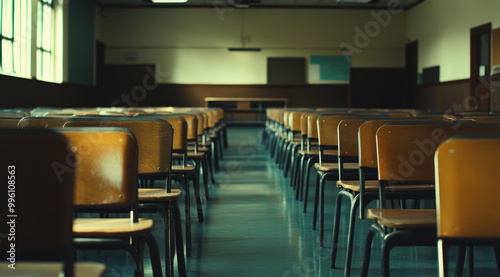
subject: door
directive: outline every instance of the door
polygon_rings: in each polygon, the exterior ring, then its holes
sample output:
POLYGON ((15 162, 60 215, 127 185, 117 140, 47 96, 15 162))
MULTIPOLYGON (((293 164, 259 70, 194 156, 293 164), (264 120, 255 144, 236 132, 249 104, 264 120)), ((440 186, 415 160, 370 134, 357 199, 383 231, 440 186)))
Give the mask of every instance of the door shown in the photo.
POLYGON ((470 54, 471 60, 470 64, 471 68, 470 87, 470 94, 469 109, 472 111, 489 111, 490 103, 491 64, 491 22, 471 29, 470 32, 470 54))
POLYGON ((405 62, 406 78, 406 89, 404 90, 403 103, 403 108, 414 108, 415 99, 416 91, 418 83, 418 41, 412 41, 414 42, 407 43, 405 49, 405 56, 406 64, 405 62))

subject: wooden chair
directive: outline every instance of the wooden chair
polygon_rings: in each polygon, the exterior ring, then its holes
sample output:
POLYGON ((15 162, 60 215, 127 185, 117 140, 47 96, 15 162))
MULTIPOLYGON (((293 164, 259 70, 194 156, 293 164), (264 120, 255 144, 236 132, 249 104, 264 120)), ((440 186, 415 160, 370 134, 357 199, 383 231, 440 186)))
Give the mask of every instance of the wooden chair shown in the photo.
POLYGON ((300 162, 301 154, 300 156, 299 151, 303 152, 306 148, 307 134, 307 118, 311 113, 311 111, 305 111, 301 113, 300 120, 300 145, 298 151, 296 151, 294 159, 295 161, 292 166, 292 172, 290 180, 291 181, 291 185, 296 191, 296 200, 302 200, 302 192, 298 188, 298 180, 300 177, 300 162))
POLYGON ((29 116, 31 117, 25 117, 20 120, 18 124, 18 128, 62 128, 67 121, 73 118, 74 117, 54 117, 50 116, 46 117, 33 117, 29 116))
POLYGON ((496 115, 497 116, 491 115, 476 116, 478 115, 474 116, 467 116, 460 119, 463 121, 468 121, 468 120, 480 123, 492 124, 496 124, 500 123, 500 116, 496 115))
MULTIPOLYGON (((448 268, 448 248, 454 245, 460 245, 464 250, 466 246, 477 245, 491 245, 495 247, 497 266, 500 271, 500 236, 498 232, 500 225, 498 214, 500 207, 498 197, 500 190, 498 183, 500 176, 498 168, 500 161, 500 135, 462 135, 452 137, 439 146, 435 155, 435 165, 437 212, 437 227, 439 262, 439 276, 444 277, 449 275, 448 268), (471 189, 471 184, 480 184, 481 189, 471 189)), ((469 263, 469 276, 473 276, 473 257, 469 263)), ((459 260, 457 267, 464 263, 459 260)), ((458 272, 454 275, 462 275, 458 272)))
POLYGON ((210 147, 211 151, 212 162, 215 171, 220 171, 220 166, 219 162, 223 157, 222 147, 218 126, 221 120, 219 116, 216 108, 191 108, 191 110, 199 111, 203 113, 207 116, 207 128, 208 134, 205 142, 201 144, 201 146, 210 147))
POLYGON ((335 261, 337 256, 339 232, 339 225, 341 213, 341 202, 343 197, 348 197, 350 200, 350 211, 347 235, 346 257, 345 261, 344 270, 346 276, 350 274, 352 258, 352 251, 354 240, 355 220, 357 211, 359 206, 359 218, 364 220, 366 208, 371 201, 378 200, 378 171, 376 140, 376 133, 379 128, 385 124, 392 122, 412 122, 416 121, 429 122, 444 122, 442 118, 434 118, 430 117, 420 118, 385 118, 374 116, 370 117, 348 118, 341 127, 339 123, 339 147, 342 146, 344 150, 339 153, 339 161, 344 160, 354 160, 356 154, 358 155, 359 169, 359 180, 347 180, 343 177, 336 183, 340 190, 337 196, 334 221, 331 268, 335 268, 335 261), (358 130, 355 129, 360 123, 358 130), (349 157, 343 158, 344 155, 349 157))
POLYGON ((59 276, 61 272, 65 276, 101 276, 105 270, 105 265, 98 263, 74 263, 74 246, 72 241, 73 211, 73 189, 76 173, 72 171, 60 176, 54 169, 53 164, 64 164, 74 159, 74 153, 70 150, 72 146, 64 136, 52 131, 38 130, 0 129, 0 163, 5 172, 5 193, 0 194, 0 202, 4 204, 1 214, 8 224, 0 224, 0 233, 5 234, 5 239, 0 240, 0 256, 2 260, 0 271, 1 276, 35 276, 32 274, 48 274, 52 276, 59 276), (10 261, 12 250, 16 257, 10 261), (15 269, 9 268, 10 263, 15 269))
MULTIPOLYGON (((188 128, 186 120, 182 116, 160 113, 162 114, 153 114, 152 116, 168 122, 171 124, 174 130, 172 148, 173 156, 177 154, 177 159, 180 163, 172 166, 172 171, 173 177, 178 177, 178 178, 184 186, 186 191, 186 217, 190 216, 190 212, 189 185, 189 178, 193 181, 198 218, 199 223, 204 221, 201 199, 199 183, 197 176, 197 170, 196 166, 187 163, 187 138, 188 128)), ((189 253, 188 258, 190 255, 189 246, 187 252, 189 253)))
MULTIPOLYGON (((137 141, 138 147, 138 180, 161 180, 165 181, 164 187, 160 189, 148 188, 138 188, 138 198, 140 202, 139 208, 141 212, 159 212, 162 216, 164 220, 165 243, 167 272, 172 273, 173 246, 177 245, 177 261, 179 269, 179 275, 185 276, 185 268, 184 255, 180 217, 177 202, 181 195, 181 191, 177 189, 171 189, 171 178, 170 178, 172 163, 171 164, 173 130, 169 123, 159 119, 153 118, 118 117, 114 116, 110 117, 78 117, 70 119, 64 126, 64 128, 71 129, 77 127, 115 127, 127 129, 132 133, 137 141)), ((190 221, 188 217, 186 220, 186 226, 190 228, 190 221)))
POLYGON ((379 128, 377 132, 377 149, 379 184, 379 209, 369 209, 366 217, 375 221, 371 227, 367 236, 361 276, 366 276, 368 267, 372 241, 374 234, 378 233, 383 238, 382 247, 382 272, 384 276, 389 276, 389 258, 390 250, 395 246, 426 245, 436 245, 436 210, 406 209, 386 209, 386 200, 390 198, 401 199, 434 199, 434 154, 437 146, 451 136, 461 134, 500 134, 500 129, 498 125, 479 124, 463 124, 459 126, 454 123, 410 122, 412 123, 389 123, 379 128))
POLYGON ((283 143, 285 130, 284 123, 284 117, 285 109, 277 109, 274 113, 274 120, 272 137, 271 144, 269 149, 271 152, 271 158, 273 158, 276 162, 278 159, 279 151, 278 151, 283 143))
POLYGON ((288 120, 290 111, 286 110, 283 110, 283 111, 280 115, 279 123, 280 127, 278 132, 277 134, 278 138, 278 142, 277 146, 274 150, 275 153, 274 158, 276 163, 278 164, 279 168, 281 168, 281 161, 283 160, 284 150, 286 147, 287 136, 288 128, 288 120))
POLYGON ((160 119, 163 116, 180 116, 186 121, 187 125, 187 135, 186 133, 187 146, 185 150, 185 155, 181 150, 177 150, 178 153, 174 153, 173 158, 175 160, 180 160, 183 162, 187 160, 195 162, 195 165, 197 174, 197 180, 199 180, 200 172, 203 172, 203 181, 205 189, 205 196, 208 201, 210 197, 209 192, 209 177, 213 185, 216 183, 213 173, 213 169, 209 161, 209 156, 210 152, 205 149, 199 147, 198 142, 199 136, 198 119, 202 120, 201 124, 203 124, 203 118, 200 113, 192 112, 174 112, 170 113, 158 112, 151 114, 151 116, 158 116, 160 119))
POLYGON ((17 128, 18 123, 21 119, 20 118, 10 117, 0 117, 0 128, 17 128))
POLYGON ((294 175, 293 169, 296 161, 297 152, 301 144, 301 117, 304 111, 297 111, 293 110, 289 112, 288 121, 288 126, 286 142, 286 147, 284 155, 283 168, 283 173, 285 178, 287 177, 289 172, 292 172, 289 174, 294 175))
MULTIPOLYGON (((314 208, 313 219, 313 230, 315 230, 318 216, 318 207, 319 209, 319 232, 320 246, 324 247, 323 239, 324 223, 324 198, 325 182, 331 180, 338 181, 339 179, 338 146, 337 127, 342 120, 351 116, 350 114, 323 114, 318 117, 317 122, 318 133, 319 157, 318 162, 313 165, 317 171, 314 208), (328 152, 329 157, 325 156, 325 152, 328 152)), ((344 164, 344 169, 349 169, 357 174, 358 164, 356 163, 344 164)))
MULTIPOLYGON (((213 160, 211 157, 211 149, 206 146, 207 139, 206 132, 206 128, 208 119, 205 114, 198 111, 190 111, 188 112, 193 113, 197 116, 198 126, 197 132, 198 140, 196 141, 191 141, 188 133, 188 150, 189 150, 188 154, 188 158, 190 157, 190 152, 194 152, 196 155, 198 151, 199 152, 203 152, 206 157, 207 167, 207 177, 209 177, 213 185, 216 185, 216 181, 214 175, 214 166, 212 162, 213 160)), ((228 130, 224 131, 224 136, 227 136, 227 131, 228 130)))
MULTIPOLYGON (((350 200, 350 207, 349 230, 354 230, 354 226, 350 226, 355 223, 355 215, 357 207, 359 203, 359 180, 347 180, 350 178, 345 178, 346 173, 344 165, 346 163, 358 163, 357 171, 359 168, 359 161, 358 132, 361 125, 368 120, 373 120, 378 118, 370 117, 360 117, 358 118, 348 118, 344 119, 339 123, 337 132, 338 134, 338 157, 339 181, 337 181, 337 185, 340 189, 337 195, 334 217, 333 242, 331 256, 331 268, 335 268, 335 262, 337 254, 340 222, 342 197, 347 196, 350 200)), ((348 241, 353 234, 349 233, 348 236, 348 241)), ((347 252, 352 251, 347 247, 347 252)))
MULTIPOLYGON (((307 211, 308 198, 309 190, 309 178, 312 165, 319 160, 318 137, 317 120, 320 114, 321 113, 312 113, 305 119, 305 127, 301 122, 301 131, 303 134, 303 128, 306 127, 307 137, 302 139, 305 140, 305 149, 299 150, 300 160, 297 189, 301 191, 298 193, 304 195, 303 213, 307 211)), ((300 200, 300 194, 299 197, 300 200)))
POLYGON ((15 110, 9 109, 5 110, 4 108, 4 110, 0 110, 0 117, 5 118, 16 118, 20 119, 28 115, 25 111, 21 110, 13 109, 15 110))
POLYGON ((124 248, 132 254, 136 263, 135 275, 144 276, 143 259, 144 245, 147 241, 150 251, 153 271, 154 276, 161 276, 161 264, 156 241, 151 233, 153 226, 153 220, 138 218, 137 185, 137 170, 138 166, 137 149, 137 143, 133 135, 126 130, 117 128, 68 128, 64 129, 54 129, 66 136, 73 146, 76 156, 76 163, 66 162, 52 165, 61 177, 67 172, 76 170, 74 201, 76 213, 85 212, 126 212, 131 215, 127 218, 76 218, 73 222, 73 232, 77 249, 124 248))

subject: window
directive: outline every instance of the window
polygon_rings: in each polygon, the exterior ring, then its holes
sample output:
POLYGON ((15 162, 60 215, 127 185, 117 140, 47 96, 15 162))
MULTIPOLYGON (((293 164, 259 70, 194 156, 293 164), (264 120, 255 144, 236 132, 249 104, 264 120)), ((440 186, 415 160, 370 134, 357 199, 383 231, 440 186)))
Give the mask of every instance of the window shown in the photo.
POLYGON ((61 82, 62 78, 62 57, 58 54, 62 52, 62 28, 55 28, 62 25, 62 8, 56 5, 56 1, 50 0, 0 0, 0 36, 1 40, 0 49, 0 73, 16 76, 25 77, 33 77, 41 80, 61 82), (37 16, 33 18, 32 14, 37 16))
POLYGON ((0 72, 20 76, 30 76, 30 67, 31 61, 30 57, 31 41, 31 0, 0 0, 0 14, 1 18, 0 23, 0 36, 1 40, 0 49, 0 72))
POLYGON ((52 0, 38 0, 37 32, 37 77, 40 79, 46 79, 50 80, 52 77, 53 68, 52 66, 53 62, 52 57, 52 43, 53 35, 52 37, 53 29, 53 5, 52 0))

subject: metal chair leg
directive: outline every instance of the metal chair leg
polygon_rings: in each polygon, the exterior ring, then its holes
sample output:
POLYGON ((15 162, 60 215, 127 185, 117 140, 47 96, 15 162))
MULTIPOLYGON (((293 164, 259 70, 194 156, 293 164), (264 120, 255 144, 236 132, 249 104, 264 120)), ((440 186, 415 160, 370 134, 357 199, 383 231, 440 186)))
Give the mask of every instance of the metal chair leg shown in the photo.
POLYGON ((152 266, 153 276, 157 277, 161 277, 163 275, 162 273, 160 257, 158 245, 156 240, 152 234, 150 234, 146 239, 146 243, 147 243, 150 254, 152 266))
POLYGON ((344 276, 349 276, 350 274, 352 259, 352 255, 354 239, 354 234, 356 221, 357 209, 359 205, 359 194, 358 194, 354 196, 353 194, 349 194, 349 195, 351 202, 349 223, 349 227, 347 239, 346 257, 344 271, 344 276))
POLYGON ((362 277, 366 277, 368 274, 371 252, 372 244, 374 235, 377 230, 373 228, 373 224, 372 226, 369 230, 366 238, 365 245, 363 260, 360 275, 362 277))
MULTIPOLYGON (((310 164, 313 159, 314 161, 314 158, 312 157, 307 157, 307 159, 305 167, 304 168, 302 163, 301 166, 301 173, 302 173, 300 181, 301 182, 301 186, 304 186, 305 193, 304 206, 304 211, 305 213, 307 209, 308 197, 309 184, 310 168, 310 164)), ((315 231, 315 226, 314 229, 315 231)))
MULTIPOLYGON (((320 188, 319 184, 321 176, 319 175, 321 174, 319 171, 316 179, 315 194, 315 200, 313 208, 313 230, 316 230, 316 226, 318 214, 318 197, 320 189, 320 188)), ((306 188, 307 190, 307 187, 306 188)))
POLYGON ((195 193, 195 198, 197 209, 198 220, 199 222, 203 222, 204 220, 203 212, 202 208, 201 197, 199 182, 197 178, 196 174, 191 174, 192 179, 193 181, 193 185, 195 193))
POLYGON ((331 261, 330 268, 336 268, 335 265, 336 258, 338 249, 339 227, 341 210, 341 202, 343 195, 340 191, 337 195, 335 208, 334 223, 332 239, 333 243, 332 244, 331 261))
POLYGON ((177 202, 173 203, 170 203, 173 211, 173 217, 175 232, 174 234, 176 242, 177 254, 177 261, 179 277, 186 277, 187 275, 185 261, 184 257, 183 240, 182 235, 181 220, 180 213, 177 202))
POLYGON ((443 277, 447 277, 449 273, 448 270, 448 250, 449 246, 448 245, 445 241, 441 240, 439 240, 437 244, 438 248, 438 256, 439 276, 443 277))

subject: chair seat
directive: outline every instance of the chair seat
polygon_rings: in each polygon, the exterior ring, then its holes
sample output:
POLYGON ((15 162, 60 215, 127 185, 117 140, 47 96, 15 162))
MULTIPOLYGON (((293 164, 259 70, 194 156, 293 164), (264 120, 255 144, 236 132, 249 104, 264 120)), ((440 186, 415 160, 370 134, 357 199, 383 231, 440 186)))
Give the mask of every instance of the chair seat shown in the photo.
MULTIPOLYGON (((386 189, 387 192, 394 192, 415 191, 431 191, 435 190, 435 184, 429 184, 427 185, 413 185, 387 186, 386 189)), ((346 180, 338 180, 337 183, 337 187, 341 187, 353 191, 359 191, 359 180, 344 181, 346 180)), ((365 191, 378 191, 378 180, 365 180, 365 191)))
POLYGON ((367 212, 367 218, 370 219, 375 220, 381 225, 385 227, 395 228, 397 229, 436 228, 437 224, 436 209, 369 209, 367 212))
MULTIPOLYGON (((59 262, 32 262, 16 261, 15 270, 12 269, 6 266, 11 263, 3 262, 0 263, 0 276, 25 276, 38 276, 42 277, 49 276, 62 276, 62 268, 63 264, 59 262)), ((99 277, 103 275, 106 270, 106 266, 104 264, 96 262, 74 262, 74 277, 99 277)))
POLYGON ((180 196, 182 192, 178 189, 172 189, 170 193, 165 193, 165 189, 155 188, 150 189, 148 188, 140 188, 138 191, 138 200, 141 201, 145 202, 168 201, 176 201, 180 196))
MULTIPOLYGON (((348 190, 359 192, 360 190, 360 182, 357 180, 347 181, 343 180, 339 180, 338 182, 337 180, 337 187, 341 187, 348 190)), ((366 180, 365 183, 365 191, 378 191, 378 180, 366 180)))
MULTIPOLYGON (((210 151, 210 148, 198 146, 198 149, 196 149, 200 152, 203 152, 210 151)), ((195 149, 194 145, 188 145, 187 150, 190 151, 194 151, 195 149)))
MULTIPOLYGON (((186 156, 187 156, 188 159, 200 159, 204 157, 205 156, 205 152, 200 152, 196 153, 189 151, 186 156)), ((184 155, 179 153, 173 153, 172 155, 172 159, 176 160, 180 160, 183 159, 184 155)))
POLYGON ((187 158, 190 159, 199 159, 203 158, 206 154, 204 151, 195 153, 195 152, 190 151, 188 152, 187 153, 187 158))
MULTIPOLYGON (((299 154, 302 155, 308 155, 319 156, 319 151, 320 150, 314 149, 309 151, 303 150, 299 150, 299 154)), ((336 150, 326 150, 323 152, 323 156, 326 157, 334 157, 338 156, 338 151, 336 150)))
POLYGON ((195 166, 193 165, 185 165, 187 166, 179 165, 172 165, 172 167, 171 172, 175 174, 179 174, 190 173, 195 170, 195 166))
POLYGON ((198 141, 199 150, 204 148, 207 149, 211 149, 208 147, 211 147, 211 140, 209 140, 204 143, 200 141, 199 143, 198 141))
POLYGON ((149 219, 139 219, 137 223, 132 223, 130 218, 76 218, 73 222, 73 230, 75 237, 114 237, 121 236, 125 237, 132 236, 143 236, 149 234, 153 228, 153 220, 149 219))
POLYGON ((309 150, 311 151, 304 150, 300 150, 297 152, 301 155, 310 155, 319 156, 319 150, 309 150))
MULTIPOLYGON (((339 166, 338 163, 315 163, 315 165, 314 165, 316 169, 325 172, 337 171, 339 170, 339 166)), ((358 163, 344 163, 344 170, 357 171, 359 167, 358 163)))

